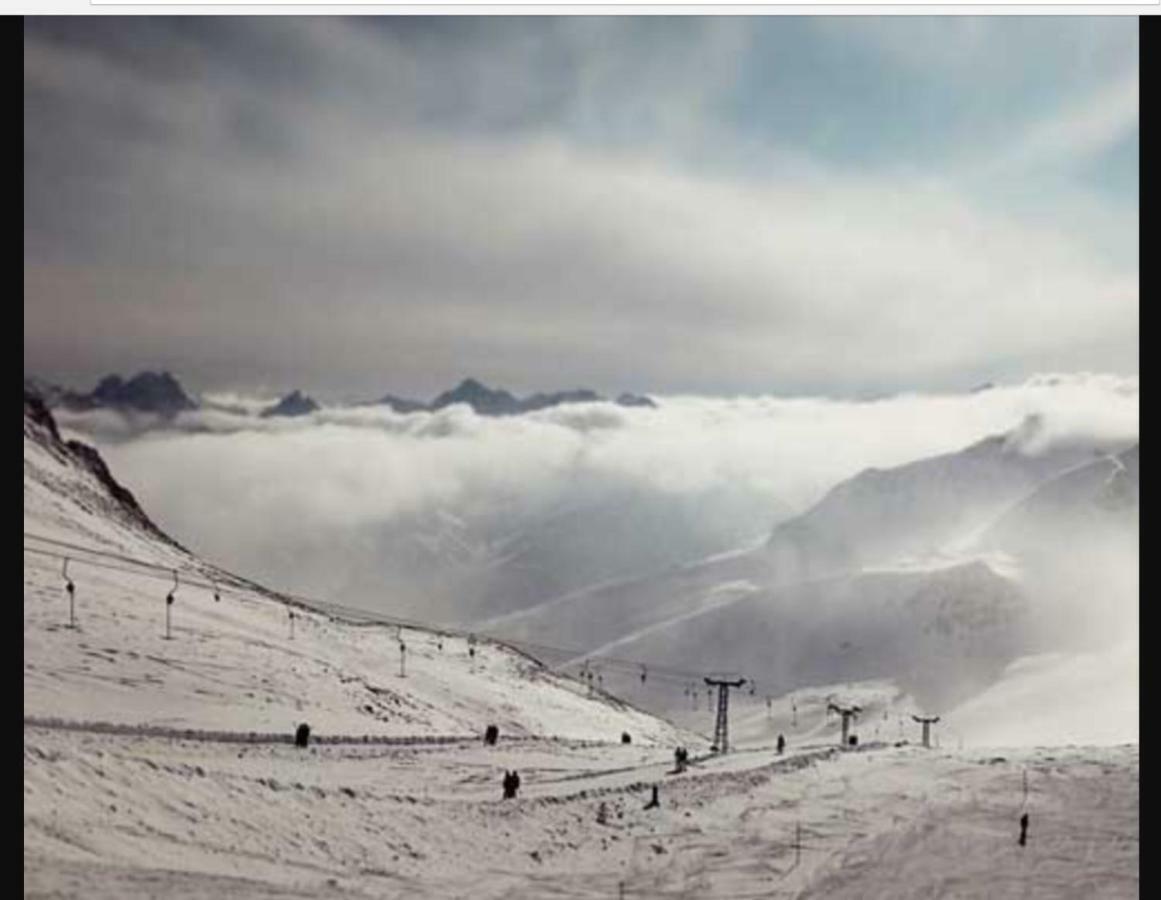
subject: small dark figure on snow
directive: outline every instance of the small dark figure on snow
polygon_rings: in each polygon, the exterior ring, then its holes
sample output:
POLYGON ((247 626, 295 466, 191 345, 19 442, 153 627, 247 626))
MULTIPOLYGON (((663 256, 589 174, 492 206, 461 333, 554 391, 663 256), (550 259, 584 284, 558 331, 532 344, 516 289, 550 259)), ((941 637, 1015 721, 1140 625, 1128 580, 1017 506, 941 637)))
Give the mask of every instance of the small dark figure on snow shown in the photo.
POLYGON ((1018 842, 1020 846, 1026 846, 1026 841, 1027 831, 1029 820, 1029 815, 1025 812, 1020 819, 1020 834, 1018 842))
POLYGON ((494 725, 488 725, 485 732, 484 741, 486 745, 496 745, 498 738, 498 727, 494 725))
POLYGON ((652 785, 652 796, 650 800, 643 809, 647 810, 659 807, 659 790, 657 785, 652 785))
POLYGON ((295 744, 297 747, 304 748, 308 746, 310 731, 309 724, 303 723, 298 726, 295 735, 295 744))
POLYGON ((849 746, 854 747, 858 746, 858 739, 857 735, 850 735, 848 740, 849 746))
POLYGON ((623 732, 621 738, 622 744, 631 744, 631 735, 627 732, 623 732))
POLYGON ((513 797, 515 797, 519 790, 521 782, 520 776, 516 770, 513 770, 512 775, 513 793, 513 797))
POLYGON ((675 770, 679 773, 684 771, 688 760, 688 752, 686 748, 682 747, 675 748, 675 770))
POLYGON ((503 780, 503 799, 512 799, 515 795, 515 789, 512 772, 506 771, 503 780))
POLYGON ((779 734, 777 742, 777 754, 782 755, 785 749, 785 739, 783 735, 779 734))

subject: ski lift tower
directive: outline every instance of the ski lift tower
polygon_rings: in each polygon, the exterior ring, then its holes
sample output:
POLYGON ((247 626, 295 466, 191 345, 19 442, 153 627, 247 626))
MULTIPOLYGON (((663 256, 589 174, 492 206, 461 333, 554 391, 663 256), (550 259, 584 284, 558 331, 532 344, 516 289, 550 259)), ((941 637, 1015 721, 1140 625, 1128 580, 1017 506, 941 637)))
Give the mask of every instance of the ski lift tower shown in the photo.
POLYGON ((922 725, 922 745, 926 748, 930 748, 930 726, 940 720, 939 716, 920 717, 922 716, 912 715, 913 720, 922 725))
POLYGON ((832 711, 838 713, 842 718, 842 732, 841 743, 843 747, 848 746, 850 721, 852 717, 857 717, 861 710, 859 706, 854 706, 842 707, 833 702, 829 702, 827 708, 828 712, 832 711))
POLYGON ((740 687, 746 683, 746 679, 739 677, 704 677, 705 683, 711 688, 718 687, 718 697, 717 716, 715 726, 714 747, 718 753, 726 753, 728 749, 728 705, 729 689, 740 687))

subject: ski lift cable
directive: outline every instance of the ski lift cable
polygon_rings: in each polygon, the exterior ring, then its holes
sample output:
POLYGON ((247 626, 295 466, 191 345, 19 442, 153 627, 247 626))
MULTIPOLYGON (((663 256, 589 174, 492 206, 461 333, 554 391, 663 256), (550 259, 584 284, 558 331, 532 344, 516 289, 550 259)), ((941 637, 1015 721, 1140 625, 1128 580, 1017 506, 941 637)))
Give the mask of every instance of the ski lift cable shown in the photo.
POLYGON ((690 679, 699 680, 705 673, 622 657, 605 656, 582 648, 554 645, 475 630, 465 631, 437 624, 348 607, 342 604, 296 594, 275 592, 226 572, 229 580, 224 586, 211 574, 204 579, 196 577, 199 570, 192 567, 185 570, 114 552, 25 532, 26 541, 43 543, 67 549, 96 558, 71 557, 57 550, 25 545, 24 552, 62 560, 66 572, 70 562, 143 577, 173 579, 173 585, 168 600, 182 584, 212 590, 216 601, 224 595, 253 599, 254 594, 264 597, 292 600, 318 613, 390 626, 416 628, 442 635, 465 638, 472 644, 478 636, 519 649, 570 656, 581 666, 595 660, 603 667, 622 672, 634 672, 661 680, 683 684, 690 679))

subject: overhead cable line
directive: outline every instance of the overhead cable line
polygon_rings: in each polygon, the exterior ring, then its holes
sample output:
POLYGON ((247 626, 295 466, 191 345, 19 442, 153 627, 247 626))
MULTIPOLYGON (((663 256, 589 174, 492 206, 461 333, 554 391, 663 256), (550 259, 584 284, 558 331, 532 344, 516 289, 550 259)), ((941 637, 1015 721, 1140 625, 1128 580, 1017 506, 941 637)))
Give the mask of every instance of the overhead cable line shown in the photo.
POLYGON ((211 592, 217 602, 224 595, 252 598, 254 594, 285 603, 290 601, 319 613, 343 618, 353 624, 367 623, 426 631, 441 636, 461 637, 472 643, 480 637, 530 653, 551 654, 568 657, 564 663, 547 664, 550 669, 577 666, 610 669, 634 674, 644 683, 646 679, 641 676, 647 671, 649 677, 684 685, 691 679, 701 679, 705 673, 634 659, 601 655, 598 650, 559 646, 480 630, 449 626, 372 611, 311 597, 270 589, 192 558, 186 567, 175 567, 103 549, 49 537, 25 531, 25 552, 40 556, 137 576, 172 581, 171 591, 167 596, 167 615, 179 582, 187 587, 198 587, 211 592), (60 550, 27 545, 28 541, 47 544, 60 550), (205 573, 205 578, 195 577, 191 572, 205 573), (230 579, 213 577, 209 570, 230 579))

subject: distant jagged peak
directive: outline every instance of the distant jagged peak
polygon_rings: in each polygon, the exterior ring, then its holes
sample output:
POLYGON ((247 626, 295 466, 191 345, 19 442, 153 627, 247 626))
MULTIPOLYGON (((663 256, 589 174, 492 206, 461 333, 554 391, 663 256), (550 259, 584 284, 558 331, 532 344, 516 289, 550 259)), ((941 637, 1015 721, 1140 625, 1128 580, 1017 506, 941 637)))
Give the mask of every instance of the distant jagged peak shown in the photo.
POLYGON ((474 378, 468 377, 453 389, 442 393, 433 400, 429 407, 434 411, 458 403, 466 403, 477 413, 487 415, 505 415, 518 413, 523 411, 519 400, 511 393, 503 389, 490 388, 474 378))
POLYGON ((320 409, 319 404, 310 397, 302 393, 298 388, 281 398, 277 403, 265 409, 260 413, 260 417, 291 417, 307 415, 320 409))
POLYGON ((188 396, 178 380, 169 371, 142 371, 125 381, 118 373, 107 376, 100 381, 90 396, 102 405, 127 408, 140 411, 172 415, 184 410, 196 409, 198 404, 188 396))
POLYGON ((117 373, 103 376, 90 393, 80 393, 37 378, 25 378, 25 388, 40 396, 48 407, 59 406, 74 410, 88 410, 96 408, 107 408, 123 411, 151 413, 170 418, 183 411, 197 409, 198 405, 185 391, 177 378, 167 371, 141 371, 127 380, 117 373))
MULTIPOLYGON (((479 415, 490 416, 515 415, 547 409, 568 404, 610 402, 608 398, 591 389, 582 387, 550 392, 538 392, 522 398, 503 388, 492 387, 471 376, 465 378, 455 387, 441 393, 428 404, 390 394, 384 395, 378 402, 401 414, 422 411, 434 412, 457 403, 467 404, 479 415)), ((656 402, 649 397, 626 392, 621 394, 612 402, 625 407, 657 407, 656 402)))
POLYGON ((658 404, 650 397, 646 395, 640 395, 627 392, 623 392, 617 397, 615 402, 619 405, 625 407, 657 408, 658 404))

